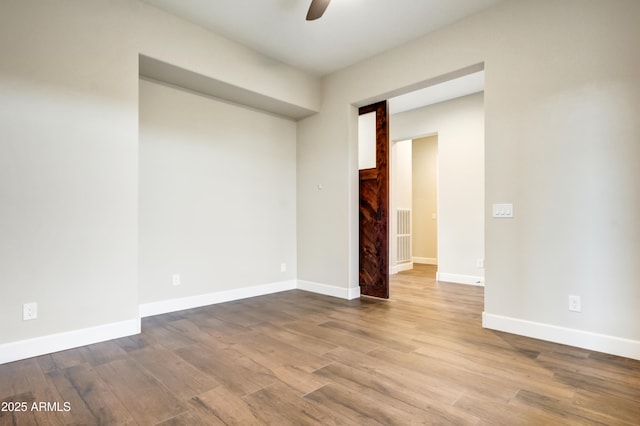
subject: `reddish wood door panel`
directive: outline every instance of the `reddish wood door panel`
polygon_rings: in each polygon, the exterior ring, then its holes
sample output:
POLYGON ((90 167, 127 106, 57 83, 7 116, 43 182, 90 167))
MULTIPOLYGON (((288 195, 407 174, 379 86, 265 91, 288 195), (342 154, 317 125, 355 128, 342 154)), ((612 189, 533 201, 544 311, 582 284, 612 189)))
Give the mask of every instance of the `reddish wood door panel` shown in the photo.
POLYGON ((389 298, 388 251, 388 225, 389 191, 388 153, 389 141, 387 110, 387 102, 383 101, 372 105, 360 108, 359 115, 365 114, 376 111, 376 168, 359 170, 360 198, 359 216, 360 220, 359 229, 360 240, 359 259, 359 278, 361 294, 382 298, 389 298))

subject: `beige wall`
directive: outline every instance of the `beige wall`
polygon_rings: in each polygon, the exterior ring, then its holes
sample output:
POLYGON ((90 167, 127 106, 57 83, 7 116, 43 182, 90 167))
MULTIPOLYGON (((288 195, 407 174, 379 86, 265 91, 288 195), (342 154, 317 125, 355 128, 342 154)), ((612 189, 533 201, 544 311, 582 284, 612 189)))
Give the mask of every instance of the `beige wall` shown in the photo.
POLYGON ((413 182, 412 186, 413 190, 412 199, 413 210, 412 231, 412 256, 422 263, 437 261, 437 247, 438 243, 437 232, 437 215, 438 209, 437 205, 438 145, 438 135, 414 139, 412 145, 412 160, 413 182))
POLYGON ((636 46, 640 31, 636 21, 640 13, 640 2, 633 0, 543 0, 537 1, 513 0, 324 78, 322 113, 299 122, 298 137, 298 201, 298 242, 299 278, 346 287, 357 286, 357 167, 354 107, 384 98, 436 77, 480 62, 485 64, 486 265, 485 316, 492 327, 640 357, 640 286, 635 285, 640 269, 636 256, 640 247, 640 191, 640 120, 640 51, 636 46), (516 216, 509 220, 491 218, 491 203, 513 202, 516 216), (582 295, 582 314, 568 312, 568 294, 582 295), (309 189, 319 180, 329 183, 321 195, 309 189))
MULTIPOLYGON (((43 351, 61 349, 56 343, 81 342, 134 333, 138 330, 138 55, 142 53, 222 82, 308 109, 319 108, 319 82, 314 78, 136 0, 106 1, 67 0, 61 1, 20 0, 0 2, 0 128, 0 270, 0 361, 43 351), (38 302, 39 318, 34 321, 22 321, 22 303, 38 302), (91 331, 57 339, 28 340, 92 327, 91 331)), ((286 142, 287 172, 291 180, 291 156, 295 155, 289 134, 286 142)), ((286 258, 293 259, 290 233, 285 236, 286 258)), ((274 277, 267 273, 254 281, 269 282, 274 277)), ((284 197, 291 203, 288 184, 284 197)))
POLYGON ((309 76, 137 1, 82 1, 48 2, 26 0, 0 2, 0 129, 0 268, 3 272, 0 303, 0 355, 13 342, 96 326, 126 323, 117 333, 134 332, 138 314, 138 53, 144 54, 266 96, 322 112, 297 124, 297 242, 298 278, 341 288, 357 288, 357 108, 353 105, 364 105, 458 69, 484 62, 486 75, 485 113, 486 117, 486 316, 493 326, 640 358, 639 277, 640 217, 640 53, 638 49, 640 5, 636 0, 514 0, 336 73, 319 82, 309 76), (491 203, 514 202, 516 217, 510 221, 489 218, 491 203), (21 305, 32 300, 39 302, 40 320, 22 322, 21 305), (567 311, 567 294, 581 294, 583 310, 579 315, 567 311))
POLYGON ((296 278, 296 220, 295 216, 296 144, 296 126, 295 122, 147 81, 140 80, 139 200, 139 281, 140 303, 150 303, 290 280, 296 278), (181 285, 174 287, 171 276, 180 273, 181 285), (280 272, 281 263, 287 264, 286 272, 280 272))

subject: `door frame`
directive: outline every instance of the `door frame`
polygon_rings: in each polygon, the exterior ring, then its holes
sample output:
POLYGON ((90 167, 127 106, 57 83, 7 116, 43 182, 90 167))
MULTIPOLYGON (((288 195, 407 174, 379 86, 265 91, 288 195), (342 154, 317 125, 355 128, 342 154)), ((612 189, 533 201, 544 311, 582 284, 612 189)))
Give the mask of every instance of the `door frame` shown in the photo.
MULTIPOLYGON (((348 230, 348 267, 347 272, 348 286, 348 300, 359 297, 359 178, 358 155, 358 108, 382 100, 405 94, 480 71, 485 71, 485 61, 476 63, 418 81, 412 84, 388 88, 384 91, 368 96, 354 97, 346 101, 348 112, 346 120, 347 133, 345 136, 348 140, 348 180, 349 184, 348 193, 348 210, 349 222, 347 226, 348 230)), ((485 267, 485 277, 488 268, 485 267)), ((485 130, 486 128, 486 114, 485 116, 485 130)), ((485 232, 486 230, 486 218, 485 220, 485 232)))

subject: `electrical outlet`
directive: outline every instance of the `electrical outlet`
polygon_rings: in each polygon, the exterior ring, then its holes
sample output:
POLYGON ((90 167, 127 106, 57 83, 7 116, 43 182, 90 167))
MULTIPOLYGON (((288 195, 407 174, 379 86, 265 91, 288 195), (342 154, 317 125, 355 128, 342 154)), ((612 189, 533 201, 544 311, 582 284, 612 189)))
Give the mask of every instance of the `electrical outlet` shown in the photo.
POLYGON ((32 320, 37 319, 37 303, 33 302, 31 303, 27 303, 23 304, 23 320, 32 320))
POLYGON ((284 272, 282 273, 286 272, 287 268, 287 267, 286 263, 281 263, 281 269, 280 267, 281 272, 284 272))
POLYGON ((481 269, 484 268, 484 259, 480 258, 478 258, 476 264, 477 268, 481 269))
POLYGON ((180 274, 173 274, 172 276, 172 280, 173 286, 177 286, 181 285, 181 279, 180 274))
POLYGON ((569 295, 569 311, 576 312, 581 312, 581 300, 580 296, 574 295, 569 295))

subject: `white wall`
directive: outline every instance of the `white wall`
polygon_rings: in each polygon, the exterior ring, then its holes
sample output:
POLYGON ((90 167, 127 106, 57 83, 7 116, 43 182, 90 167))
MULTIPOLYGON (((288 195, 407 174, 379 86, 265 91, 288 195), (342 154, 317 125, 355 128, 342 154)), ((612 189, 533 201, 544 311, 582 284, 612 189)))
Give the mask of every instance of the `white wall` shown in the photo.
POLYGON ((412 269, 413 265, 412 262, 404 262, 400 265, 397 261, 397 209, 412 209, 412 139, 407 139, 398 141, 391 141, 390 154, 390 187, 389 242, 389 265, 390 273, 394 274, 402 270, 412 269))
POLYGON ((296 278, 296 122, 217 101, 203 96, 142 80, 140 84, 139 253, 139 281, 140 303, 144 304, 292 280, 296 278), (174 286, 171 279, 174 273, 180 273, 181 285, 174 286), (281 263, 286 263, 286 272, 281 272, 281 263))
POLYGON ((357 285, 357 151, 354 131, 355 105, 364 105, 448 73, 479 63, 485 63, 485 158, 486 174, 485 233, 486 247, 485 326, 640 358, 640 286, 636 285, 640 270, 637 254, 640 247, 640 132, 640 55, 636 42, 640 37, 640 2, 633 0, 542 0, 538 1, 514 0, 500 5, 441 30, 324 78, 322 112, 299 123, 298 160, 298 174, 299 277, 349 288, 357 285), (511 220, 490 218, 491 203, 514 202, 516 216, 511 220), (582 314, 568 312, 568 294, 582 295, 582 314), (321 195, 310 189, 318 180, 331 183, 321 195))
MULTIPOLYGON (((0 138, 0 362, 137 332, 139 328, 138 302, 138 55, 142 53, 220 81, 308 109, 319 108, 319 82, 314 78, 136 0, 100 1, 71 0, 58 2, 24 0, 0 2, 0 138), (39 318, 33 321, 22 321, 22 303, 38 302, 39 318)), ((267 274, 260 281, 269 282, 274 276, 267 274)))
POLYGON ((390 128, 392 139, 403 139, 409 137, 433 134, 438 133, 438 278, 444 281, 472 284, 485 280, 483 270, 477 268, 477 259, 484 259, 484 123, 483 94, 478 93, 449 101, 393 115, 390 128))

